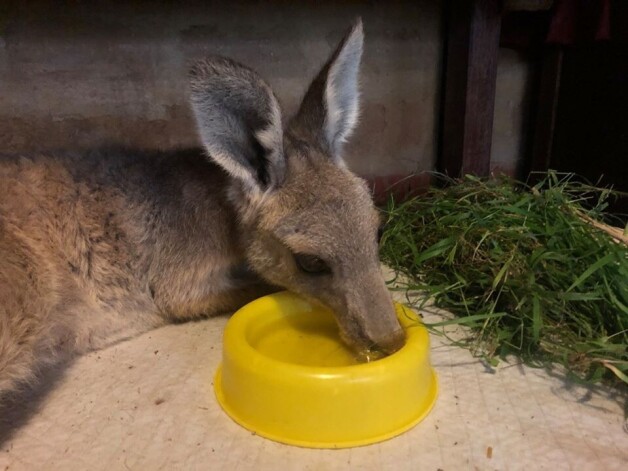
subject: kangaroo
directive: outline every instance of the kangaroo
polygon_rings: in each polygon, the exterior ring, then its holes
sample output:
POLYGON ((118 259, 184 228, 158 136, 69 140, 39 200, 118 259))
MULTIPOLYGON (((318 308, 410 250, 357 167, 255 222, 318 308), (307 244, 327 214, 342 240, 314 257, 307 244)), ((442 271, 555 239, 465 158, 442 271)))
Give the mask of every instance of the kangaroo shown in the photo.
POLYGON ((0 156, 0 396, 35 380, 41 367, 90 350, 101 348, 165 324, 233 311, 259 296, 285 288, 334 310, 342 339, 359 352, 374 347, 389 353, 401 347, 405 339, 380 270, 378 255, 379 216, 365 182, 347 169, 342 158, 343 144, 357 125, 359 108, 358 76, 363 47, 363 27, 358 20, 309 87, 295 116, 284 126, 279 103, 269 85, 252 70, 229 59, 216 56, 197 62, 190 71, 190 100, 204 149, 172 152, 141 152, 122 149, 102 149, 80 153, 0 156))

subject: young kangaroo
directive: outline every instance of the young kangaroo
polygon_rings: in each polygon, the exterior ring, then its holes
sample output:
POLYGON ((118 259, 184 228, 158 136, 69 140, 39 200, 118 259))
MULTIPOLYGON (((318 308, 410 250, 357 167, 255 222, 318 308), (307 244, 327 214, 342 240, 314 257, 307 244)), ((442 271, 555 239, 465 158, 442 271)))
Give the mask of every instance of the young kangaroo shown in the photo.
POLYGON ((342 147, 358 120, 358 74, 363 45, 362 24, 357 23, 339 46, 307 91, 297 115, 283 128, 280 106, 269 86, 253 71, 226 58, 212 58, 196 63, 190 74, 191 102, 205 150, 167 153, 104 150, 72 155, 0 156, 0 395, 34 378, 36 370, 61 358, 102 347, 167 323, 235 310, 256 297, 286 288, 334 310, 343 339, 358 351, 374 347, 390 353, 401 347, 404 337, 380 271, 377 238, 379 218, 365 183, 345 168, 341 155, 342 147))

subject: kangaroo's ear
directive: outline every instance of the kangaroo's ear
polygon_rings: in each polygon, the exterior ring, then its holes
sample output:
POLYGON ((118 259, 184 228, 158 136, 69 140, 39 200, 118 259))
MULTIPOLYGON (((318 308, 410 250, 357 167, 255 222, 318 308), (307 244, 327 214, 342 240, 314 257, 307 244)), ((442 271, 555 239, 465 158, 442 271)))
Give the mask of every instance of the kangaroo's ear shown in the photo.
POLYGON ((283 181, 285 172, 285 163, 283 147, 283 136, 280 106, 269 85, 250 69, 226 58, 216 57, 197 62, 190 71, 190 81, 191 101, 201 138, 210 158, 227 171, 229 175, 243 183, 247 191, 257 193, 280 186, 283 181))
POLYGON ((300 109, 291 124, 291 130, 328 152, 337 163, 342 164, 341 152, 343 144, 351 134, 356 126, 359 115, 359 90, 358 75, 363 49, 364 34, 361 20, 358 20, 339 45, 313 82, 307 92, 302 102, 300 109))

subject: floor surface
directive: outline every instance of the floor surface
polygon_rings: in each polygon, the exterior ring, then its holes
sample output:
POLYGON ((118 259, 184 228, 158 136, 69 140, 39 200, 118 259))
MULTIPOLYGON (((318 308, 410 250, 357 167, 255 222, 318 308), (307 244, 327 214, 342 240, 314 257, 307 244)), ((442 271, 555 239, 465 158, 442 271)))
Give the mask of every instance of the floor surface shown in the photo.
POLYGON ((0 471, 17 470, 335 470, 357 469, 362 470, 611 470, 628 469, 628 430, 624 421, 622 400, 602 389, 593 391, 567 383, 561 377, 518 365, 503 365, 492 371, 465 350, 448 345, 441 337, 432 336, 432 362, 439 376, 440 395, 431 414, 414 429, 385 443, 346 450, 314 450, 282 445, 254 435, 234 423, 220 410, 212 391, 212 377, 220 360, 221 334, 227 319, 223 317, 187 324, 169 326, 78 359, 61 372, 46 377, 47 387, 4 413, 0 420, 0 471))

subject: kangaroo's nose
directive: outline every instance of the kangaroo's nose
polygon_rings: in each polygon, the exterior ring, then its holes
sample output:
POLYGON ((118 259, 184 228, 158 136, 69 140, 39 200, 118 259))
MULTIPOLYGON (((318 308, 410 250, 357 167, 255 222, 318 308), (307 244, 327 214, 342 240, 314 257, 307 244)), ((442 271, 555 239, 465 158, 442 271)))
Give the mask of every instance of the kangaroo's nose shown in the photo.
POLYGON ((383 337, 377 340, 377 346, 385 353, 389 355, 398 351, 405 343, 406 337, 404 331, 400 329, 394 331, 390 334, 383 337))

